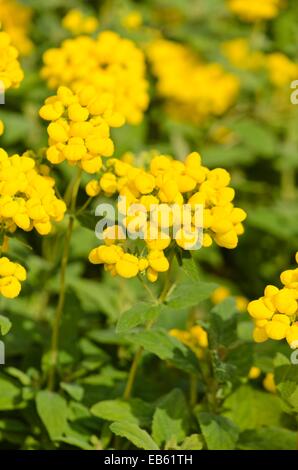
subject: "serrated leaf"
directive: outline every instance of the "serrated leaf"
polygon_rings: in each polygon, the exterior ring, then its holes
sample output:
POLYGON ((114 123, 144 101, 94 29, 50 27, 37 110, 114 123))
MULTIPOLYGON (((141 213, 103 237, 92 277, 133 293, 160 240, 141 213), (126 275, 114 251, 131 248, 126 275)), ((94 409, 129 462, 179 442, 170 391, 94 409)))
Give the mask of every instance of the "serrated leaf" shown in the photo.
POLYGON ((144 325, 148 322, 156 319, 161 311, 161 306, 143 302, 136 305, 124 312, 123 312, 118 321, 116 328, 117 333, 125 333, 131 329, 137 327, 135 326, 144 325))
POLYGON ((293 431, 279 427, 265 427, 258 429, 245 431, 241 433, 239 441, 238 446, 241 450, 260 450, 264 451, 269 450, 296 450, 297 433, 293 431))
POLYGON ((167 305, 173 308, 187 308, 198 304, 204 300, 208 299, 212 293, 217 287, 217 285, 213 283, 200 282, 190 282, 178 284, 171 294, 167 301, 167 305))
POLYGON ((191 435, 186 437, 180 447, 181 450, 201 450, 203 447, 203 441, 201 435, 197 434, 193 434, 191 435))
POLYGON ((156 355, 163 360, 168 360, 177 367, 187 372, 194 373, 198 373, 198 362, 196 357, 191 350, 177 339, 171 336, 163 329, 157 329, 153 330, 145 330, 132 335, 127 339, 132 343, 142 347, 143 349, 156 355))
POLYGON ((258 390, 252 388, 248 386, 242 386, 226 399, 224 403, 225 412, 224 415, 235 423, 241 430, 250 429, 256 429, 263 426, 278 426, 281 421, 282 413, 281 400, 277 396, 258 390))
POLYGON ((198 412, 197 417, 204 439, 205 439, 208 450, 233 450, 235 449, 239 434, 239 431, 237 427, 233 422, 228 419, 224 417, 205 412, 198 412))
POLYGON ((146 450, 159 450, 158 446, 147 432, 142 429, 137 425, 133 423, 117 422, 113 422, 110 426, 111 431, 115 434, 119 436, 123 437, 127 439, 131 442, 138 448, 146 450))
POLYGON ((84 393, 84 389, 80 385, 62 382, 61 381, 60 385, 63 390, 67 392, 70 397, 77 401, 81 401, 83 399, 84 393))
POLYGON ((180 443, 187 435, 188 419, 187 403, 183 394, 180 389, 175 389, 159 400, 156 410, 153 417, 152 428, 152 436, 156 443, 160 446, 174 439, 176 443, 180 443))
POLYGON ((56 393, 48 391, 41 391, 37 393, 36 400, 37 411, 51 439, 54 440, 63 436, 63 435, 67 429, 68 423, 67 424, 68 409, 66 401, 62 397, 56 393))
POLYGON ((115 400, 105 400, 98 403, 92 406, 91 411, 92 414, 97 417, 108 421, 129 422, 140 425, 147 425, 151 422, 153 411, 152 405, 148 404, 143 401, 139 399, 134 399, 127 401, 117 399, 115 400))

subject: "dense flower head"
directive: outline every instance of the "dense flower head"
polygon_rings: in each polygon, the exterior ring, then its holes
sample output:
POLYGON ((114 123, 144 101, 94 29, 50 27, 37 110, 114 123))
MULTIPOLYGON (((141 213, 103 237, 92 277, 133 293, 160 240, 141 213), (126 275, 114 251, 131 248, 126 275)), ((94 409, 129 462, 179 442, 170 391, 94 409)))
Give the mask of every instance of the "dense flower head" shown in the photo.
POLYGON ((136 124, 142 120, 144 112, 148 105, 148 84, 145 78, 145 62, 144 55, 131 40, 121 38, 118 34, 111 31, 106 31, 99 34, 96 39, 86 36, 80 36, 74 39, 65 40, 59 48, 50 49, 44 53, 44 66, 42 70, 42 77, 47 80, 49 87, 57 88, 61 85, 65 85, 76 91, 90 85, 95 87, 98 94, 107 93, 111 94, 114 98, 116 110, 123 115, 128 122, 136 124))
MULTIPOLYGON (((295 269, 283 271, 280 277, 283 287, 279 288, 269 284, 265 289, 264 296, 249 303, 248 308, 248 312, 254 320, 255 326, 253 335, 256 342, 263 342, 268 339, 279 340, 286 339, 292 349, 298 348, 298 268, 293 268, 295 269)), ((296 255, 296 261, 298 265, 298 252, 296 255)))
MULTIPOLYGON (((14 0, 1 0, 0 5, 0 22, 2 29, 10 35, 12 44, 15 46, 21 55, 26 55, 31 52, 33 45, 28 36, 28 30, 30 26, 32 14, 32 9, 14 0)), ((0 51, 0 58, 2 54, 0 51)))
POLYGON ((36 165, 36 161, 25 154, 21 156, 17 154, 10 156, 2 149, 0 149, 0 220, 3 231, 14 232, 18 227, 25 231, 30 231, 35 228, 39 234, 44 235, 48 234, 51 230, 53 221, 60 221, 63 219, 66 207, 64 202, 56 197, 54 188, 55 182, 53 178, 42 175, 36 165))
POLYGON ((99 23, 96 17, 90 15, 86 15, 78 9, 71 9, 65 16, 62 21, 63 27, 68 30, 75 35, 84 34, 89 34, 94 32, 99 27, 99 23))
POLYGON ((193 350, 193 351, 200 360, 204 355, 204 351, 208 346, 208 335, 205 329, 198 325, 194 325, 189 330, 185 330, 175 329, 170 330, 170 335, 176 338, 193 350))
POLYGON ((239 88, 239 82, 237 78, 231 74, 227 73, 220 64, 214 63, 210 63, 206 64, 200 61, 186 46, 164 39, 156 39, 150 43, 147 49, 147 53, 152 66, 153 72, 157 79, 157 90, 160 95, 165 98, 170 111, 178 115, 187 116, 193 120, 200 121, 212 114, 216 116, 224 114, 227 110, 234 102, 238 94, 239 88))
POLYGON ((7 257, 0 256, 0 294, 5 297, 10 298, 14 298, 18 296, 21 290, 21 282, 26 280, 26 272, 25 268, 18 263, 11 262, 7 257))
POLYGON ((94 179, 87 184, 86 193, 93 198, 101 192, 108 196, 120 196, 118 203, 119 216, 116 227, 107 227, 104 237, 105 244, 91 251, 89 259, 93 264, 103 264, 113 275, 117 274, 124 277, 133 277, 144 271, 151 282, 157 281, 158 273, 169 270, 169 264, 165 251, 170 247, 186 250, 198 249, 201 245, 208 247, 215 241, 219 246, 232 249, 238 245, 238 237, 244 230, 242 222, 246 219, 246 212, 232 204, 236 192, 229 186, 230 176, 226 170, 219 168, 210 170, 202 165, 201 157, 196 151, 186 156, 185 163, 166 155, 157 155, 151 159, 149 168, 140 168, 131 163, 116 159, 109 159, 106 164, 106 169, 101 174, 98 180, 94 179), (135 233, 139 234, 143 243, 141 251, 127 252, 127 244, 123 235, 126 230, 131 239, 135 233))
POLYGON ((227 0, 229 9, 235 14, 242 20, 248 22, 254 22, 262 20, 269 20, 274 18, 278 15, 283 2, 280 0, 227 0))
POLYGON ((47 98, 39 113, 44 120, 51 121, 47 128, 49 139, 49 146, 47 150, 47 159, 54 164, 58 164, 66 160, 71 164, 79 166, 88 173, 96 173, 101 169, 102 163, 102 156, 109 157, 114 153, 114 144, 110 137, 110 126, 117 127, 123 125, 123 116, 114 110, 113 97, 108 93, 104 93, 99 96, 95 88, 91 86, 84 87, 79 91, 75 93, 65 86, 59 87, 56 95, 47 98))
POLYGON ((282 53, 276 52, 266 56, 266 66, 269 76, 270 81, 277 87, 287 87, 290 85, 291 81, 297 79, 298 75, 298 64, 294 62, 282 53))
POLYGON ((262 68, 264 63, 264 55, 262 52, 253 50, 251 47, 247 38, 236 38, 231 40, 227 41, 222 44, 222 51, 224 55, 229 61, 232 65, 238 68, 246 70, 254 70, 262 68))
MULTIPOLYGON (((0 85, 4 84, 5 90, 12 88, 17 88, 23 79, 24 75, 18 59, 18 52, 16 48, 11 44, 11 37, 5 32, 0 32, 0 85)), ((2 92, 4 90, 0 90, 2 92)))

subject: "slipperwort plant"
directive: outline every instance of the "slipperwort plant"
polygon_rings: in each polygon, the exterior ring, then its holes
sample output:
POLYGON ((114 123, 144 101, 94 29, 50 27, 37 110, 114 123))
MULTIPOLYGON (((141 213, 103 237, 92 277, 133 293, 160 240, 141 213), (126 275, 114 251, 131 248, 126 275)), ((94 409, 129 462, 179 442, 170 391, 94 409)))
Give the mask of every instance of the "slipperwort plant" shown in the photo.
POLYGON ((161 451, 295 449, 297 445, 298 395, 297 361, 298 341, 298 267, 284 271, 277 287, 276 266, 288 266, 290 253, 297 251, 297 108, 290 101, 298 73, 295 27, 296 0, 169 2, 103 2, 97 12, 94 2, 76 1, 71 10, 60 0, 45 2, 5 0, 0 3, 0 86, 5 98, 0 114, 0 449, 51 450, 150 450, 161 451), (264 296, 257 297, 265 284, 264 296))

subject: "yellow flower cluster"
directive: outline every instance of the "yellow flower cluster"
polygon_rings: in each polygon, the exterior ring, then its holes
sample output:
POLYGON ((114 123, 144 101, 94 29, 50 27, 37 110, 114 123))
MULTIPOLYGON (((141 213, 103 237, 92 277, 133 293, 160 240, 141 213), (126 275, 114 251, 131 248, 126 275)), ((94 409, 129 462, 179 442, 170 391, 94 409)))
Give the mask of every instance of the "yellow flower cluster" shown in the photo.
MULTIPOLYGON (((0 5, 0 23, 4 31, 8 33, 11 37, 12 43, 18 50, 21 55, 26 55, 30 53, 32 49, 33 45, 31 41, 27 35, 31 20, 32 13, 32 9, 14 0, 1 0, 0 5)), ((1 58, 1 52, 0 55, 1 58)))
MULTIPOLYGON (((276 386, 274 378, 274 374, 271 372, 267 372, 262 382, 263 386, 265 390, 271 393, 276 393, 276 386)), ((260 368, 253 365, 249 371, 248 378, 251 380, 255 380, 259 378, 261 376, 262 372, 260 368)))
POLYGON ((229 9, 235 14, 242 20, 248 22, 253 22, 272 19, 278 16, 280 10, 282 6, 282 0, 227 0, 229 9))
POLYGON ((110 137, 110 126, 117 127, 123 125, 123 118, 119 113, 114 111, 113 102, 113 98, 108 92, 99 96, 95 88, 91 86, 86 86, 76 93, 72 92, 69 88, 62 86, 58 88, 57 94, 51 97, 47 98, 39 113, 44 120, 51 121, 47 129, 49 137, 49 146, 47 150, 47 159, 54 164, 58 164, 66 160, 71 164, 79 166, 88 173, 92 174, 98 172, 102 166, 102 156, 107 157, 111 156, 114 151, 114 144, 110 137))
POLYGON ((16 48, 11 45, 11 39, 9 35, 5 32, 0 32, 0 80, 4 85, 5 90, 18 87, 24 76, 22 69, 18 60, 18 52, 16 48))
POLYGON ((264 58, 264 54, 259 51, 255 51, 251 49, 249 42, 246 38, 238 38, 227 41, 222 44, 222 50, 224 55, 229 61, 232 65, 238 68, 246 70, 255 70, 259 69, 263 67, 264 58))
POLYGON ((21 290, 21 281, 25 281, 27 276, 25 268, 18 263, 11 262, 7 257, 0 257, 0 293, 5 297, 10 298, 14 298, 18 296, 21 290))
POLYGON ((52 221, 62 221, 66 208, 65 203, 56 197, 54 188, 55 180, 49 177, 41 175, 36 167, 35 161, 24 154, 23 156, 15 155, 9 157, 7 153, 2 149, 0 149, 0 222, 2 229, 13 233, 18 227, 26 231, 29 231, 35 228, 39 234, 44 235, 48 234, 52 227, 52 221))
POLYGON ((84 34, 90 34, 94 32, 98 28, 99 24, 98 19, 93 16, 88 16, 83 14, 80 10, 76 9, 71 9, 66 15, 63 19, 62 22, 63 27, 75 35, 84 34))
POLYGON ((106 244, 91 251, 89 259, 94 264, 102 264, 114 275, 119 275, 127 278, 136 276, 138 273, 146 270, 147 278, 152 282, 156 281, 159 273, 169 270, 169 263, 164 253, 173 240, 181 248, 186 250, 197 249, 200 238, 200 228, 203 229, 202 246, 209 247, 214 240, 219 246, 231 249, 237 247, 238 237, 244 231, 242 223, 246 217, 246 212, 232 204, 236 192, 229 186, 230 176, 226 170, 218 168, 211 171, 202 165, 199 153, 193 152, 187 156, 184 163, 164 155, 157 155, 151 160, 149 169, 139 168, 130 163, 115 159, 108 160, 107 169, 98 180, 91 180, 86 187, 87 194, 94 197, 102 191, 108 196, 117 195, 126 198, 125 203, 118 202, 118 211, 125 214, 122 225, 108 228, 104 238, 106 244), (131 233, 140 233, 144 246, 140 257, 125 252, 125 242, 122 247, 114 242, 123 242, 123 229, 131 233), (189 222, 187 228, 181 221, 186 206, 189 211, 186 216, 189 222), (197 211, 201 211, 203 219, 197 218, 197 211))
POLYGON ((6 257, 0 257, 0 293, 5 297, 10 298, 14 298, 18 296, 21 290, 21 281, 26 281, 26 271, 24 267, 17 263, 12 262, 6 257))
POLYGON ((78 92, 89 85, 95 87, 98 95, 108 93, 113 96, 116 111, 122 114, 129 123, 137 124, 142 121, 144 111, 148 105, 148 84, 145 78, 145 62, 144 55, 131 40, 121 38, 118 34, 111 31, 106 31, 99 34, 96 39, 86 36, 80 36, 74 39, 69 39, 63 42, 61 47, 47 50, 44 55, 44 66, 42 70, 42 77, 47 80, 49 87, 56 88, 63 84, 78 92))
MULTIPOLYGON (((298 268, 290 270, 286 270, 279 276, 284 287, 280 289, 272 285, 267 286, 264 292, 264 296, 249 303, 248 307, 248 311, 254 320, 255 326, 253 335, 256 342, 264 342, 269 338, 275 340, 281 340, 285 338, 292 349, 298 348, 298 268)), ((298 252, 296 255, 296 261, 298 265, 298 252)))
POLYGON ((189 331, 185 330, 173 329, 169 332, 171 336, 175 337, 190 348, 196 355, 200 360, 204 355, 204 351, 208 346, 208 338, 207 333, 200 325, 196 325, 192 327, 188 330, 189 331))
POLYGON ((188 112, 194 114, 197 119, 201 119, 211 114, 218 115, 223 114, 234 101, 239 89, 239 84, 237 78, 224 72, 223 68, 218 64, 213 63, 207 64, 201 63, 185 46, 174 43, 170 41, 160 40, 156 40, 150 46, 148 50, 149 59, 152 63, 154 73, 158 79, 158 90, 160 94, 172 102, 172 110, 174 104, 182 113, 188 112), (216 87, 216 93, 213 92, 216 87))
MULTIPOLYGON (((211 297, 211 301, 216 305, 220 303, 226 299, 227 298, 233 296, 229 288, 225 287, 221 286, 223 287, 219 287, 212 293, 211 297)), ((241 312, 246 312, 247 310, 248 300, 243 296, 234 296, 236 302, 236 306, 240 313, 241 312)))
POLYGON ((180 44, 170 41, 162 39, 158 39, 151 42, 147 49, 148 56, 151 63, 154 75, 158 78, 157 87, 158 93, 167 100, 169 109, 179 115, 191 117, 192 120, 199 121, 211 115, 223 115, 234 102, 237 96, 239 89, 239 82, 237 78, 231 74, 226 73, 221 65, 216 63, 210 63, 206 64, 199 61, 197 57, 186 47, 180 44))
POLYGON ((270 54, 266 57, 266 67, 268 71, 270 80, 275 87, 286 87, 294 80, 298 78, 298 64, 292 61, 285 55, 281 53, 278 52, 270 54))

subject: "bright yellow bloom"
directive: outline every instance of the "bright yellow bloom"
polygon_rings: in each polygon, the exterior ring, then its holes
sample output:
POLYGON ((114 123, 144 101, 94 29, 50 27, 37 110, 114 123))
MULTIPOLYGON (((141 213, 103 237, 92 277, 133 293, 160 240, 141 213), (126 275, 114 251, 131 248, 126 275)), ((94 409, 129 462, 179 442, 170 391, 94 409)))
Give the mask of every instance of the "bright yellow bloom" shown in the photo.
POLYGON ((2 120, 0 120, 0 136, 2 136, 4 132, 4 124, 2 120))
POLYGON ((99 172, 102 166, 102 157, 108 157, 112 155, 114 150, 114 144, 110 137, 110 128, 109 123, 114 120, 115 114, 110 106, 112 99, 105 95, 99 97, 95 89, 91 87, 85 89, 78 93, 73 93, 68 87, 59 87, 57 94, 46 99, 45 103, 40 110, 39 114, 44 120, 51 121, 47 129, 49 137, 49 147, 47 150, 47 157, 50 162, 54 164, 58 164, 66 160, 72 165, 80 166, 86 172, 92 174, 99 172))
POLYGON ((18 296, 21 290, 21 282, 26 280, 27 275, 24 267, 17 263, 12 262, 6 257, 0 257, 0 294, 8 298, 14 298, 18 296))
POLYGON ((274 374, 270 372, 271 373, 267 373, 263 381, 263 385, 265 389, 266 390, 271 393, 276 393, 276 385, 274 379, 274 374))
POLYGON ((204 349, 208 348, 208 338, 207 333, 200 325, 196 325, 192 327, 187 331, 183 330, 175 329, 170 330, 170 335, 175 337, 192 349, 199 359, 203 358, 204 353, 204 349))
MULTIPOLYGON (((104 264, 106 269, 114 275, 120 275, 124 277, 134 277, 140 272, 145 275, 150 282, 155 282, 159 274, 169 270, 169 262, 166 251, 170 246, 174 249, 193 250, 199 249, 201 241, 203 246, 210 246, 213 240, 221 246, 232 249, 237 246, 238 238, 244 231, 242 224, 246 217, 245 211, 235 207, 232 202, 236 192, 228 186, 231 178, 226 170, 219 168, 211 170, 203 166, 201 157, 197 152, 193 152, 186 157, 185 162, 178 161, 167 155, 154 155, 150 162, 149 167, 141 168, 134 166, 132 159, 121 159, 111 158, 107 160, 97 179, 93 179, 86 185, 86 193, 93 198, 102 191, 108 196, 121 196, 117 203, 118 215, 117 226, 122 237, 114 235, 113 226, 104 232, 104 245, 121 247, 122 253, 119 260, 107 261, 100 257, 97 262, 104 264), (134 253, 133 242, 130 247, 129 256, 122 259, 126 250, 124 239, 128 237, 142 239, 134 253), (198 217, 200 210, 202 217, 198 217)), ((61 140, 65 139, 65 123, 59 118, 56 122, 60 127, 54 130, 61 140)), ((247 301, 242 297, 235 297, 241 311, 247 301)), ((90 255, 93 263, 97 258, 93 250, 90 255)), ((78 140, 76 151, 80 159, 80 144, 78 140)), ((100 251, 105 247, 99 247, 100 251)))
POLYGON ((89 34, 95 32, 99 25, 97 18, 93 16, 88 16, 83 14, 80 10, 76 9, 71 9, 66 15, 63 19, 62 22, 63 27, 75 35, 84 34, 89 34))
MULTIPOLYGON (((298 348, 298 329, 297 325, 298 315, 298 268, 290 270, 285 270, 280 277, 284 287, 280 289, 271 285, 267 286, 264 292, 264 296, 249 303, 248 307, 248 311, 254 320, 255 326, 253 335, 256 342, 261 342, 265 341, 269 338, 275 340, 279 340, 286 339, 291 348, 295 349, 298 348)), ((298 257, 296 254, 296 261, 298 265, 298 257)))
POLYGON ((198 123, 211 115, 216 116, 224 114, 230 106, 234 103, 239 91, 239 80, 234 76, 225 72, 220 64, 213 63, 205 64, 189 50, 186 46, 163 39, 158 39, 151 42, 147 49, 148 58, 152 65, 153 73, 158 78, 157 87, 159 95, 165 98, 168 110, 173 114, 183 118, 184 116, 198 123))
MULTIPOLYGON (((32 9, 14 0, 1 0, 0 5, 0 19, 1 25, 4 31, 9 34, 13 46, 15 46, 21 55, 26 55, 30 53, 33 47, 33 45, 27 34, 30 27, 32 13, 32 9)), ((1 51, 0 56, 1 58, 1 51)))
MULTIPOLYGON (((17 88, 23 79, 24 75, 18 60, 18 52, 16 48, 11 45, 11 39, 8 34, 4 32, 0 32, 0 82, 4 83, 4 91, 10 88, 17 88)), ((2 94, 3 90, 0 90, 2 94)))
POLYGON ((148 105, 148 84, 145 78, 145 63, 144 54, 135 45, 132 41, 123 38, 111 31, 106 31, 99 34, 96 39, 86 36, 80 36, 74 39, 69 39, 63 42, 61 47, 47 50, 44 55, 44 66, 42 70, 42 77, 47 81, 50 88, 57 88, 62 85, 68 86, 75 92, 80 91, 86 98, 82 101, 89 100, 88 94, 90 86, 94 87, 97 95, 102 97, 100 103, 94 102, 93 106, 89 111, 93 114, 101 115, 101 108, 106 106, 103 101, 105 96, 109 97, 109 106, 114 111, 109 120, 109 125, 116 127, 123 125, 125 118, 129 123, 138 124, 142 120, 144 112, 148 105))
POLYGON ((238 16, 242 20, 248 22, 252 22, 264 20, 269 20, 276 17, 279 13, 280 9, 282 6, 282 1, 280 0, 227 0, 229 9, 238 16))
POLYGON ((3 228, 10 232, 14 232, 18 227, 25 231, 29 231, 35 228, 39 234, 44 235, 48 234, 51 230, 53 221, 62 221, 66 209, 66 204, 55 196, 54 180, 48 176, 40 174, 35 161, 24 154, 23 156, 15 155, 9 157, 7 153, 2 149, 0 149, 0 220, 3 228))
POLYGON ((230 40, 222 44, 222 50, 225 57, 229 60, 231 64, 238 68, 246 70, 256 70, 262 68, 264 64, 264 54, 259 51, 253 51, 250 47, 248 40, 245 38, 235 38, 237 39, 230 40))
POLYGON ((257 367, 253 366, 254 367, 251 367, 249 371, 248 378, 253 380, 258 378, 261 374, 261 370, 257 367))
POLYGON ((291 81, 297 79, 298 75, 298 64, 293 62, 285 55, 277 52, 278 53, 273 53, 266 56, 266 60, 265 65, 268 71, 270 80, 275 87, 286 87, 290 85, 291 81))

